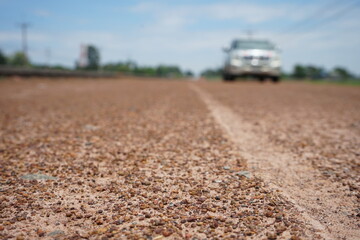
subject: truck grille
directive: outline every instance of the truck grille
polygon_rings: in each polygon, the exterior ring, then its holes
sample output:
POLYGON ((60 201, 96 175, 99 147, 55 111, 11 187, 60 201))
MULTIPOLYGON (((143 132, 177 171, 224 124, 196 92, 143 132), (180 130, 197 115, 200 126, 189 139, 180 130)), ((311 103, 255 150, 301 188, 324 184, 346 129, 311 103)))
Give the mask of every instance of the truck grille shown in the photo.
POLYGON ((251 65, 251 61, 254 60, 258 60, 258 65, 262 66, 267 65, 269 65, 269 62, 270 58, 266 56, 244 56, 243 58, 243 62, 247 65, 251 65))

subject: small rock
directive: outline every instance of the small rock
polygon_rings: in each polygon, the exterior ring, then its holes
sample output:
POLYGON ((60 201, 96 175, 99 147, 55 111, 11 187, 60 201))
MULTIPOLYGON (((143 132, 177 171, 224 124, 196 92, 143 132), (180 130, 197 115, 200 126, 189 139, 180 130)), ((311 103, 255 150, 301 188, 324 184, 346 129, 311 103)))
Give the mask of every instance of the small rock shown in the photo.
POLYGON ((164 237, 168 237, 168 236, 172 235, 173 232, 166 229, 166 230, 163 231, 162 234, 164 237))
POLYGON ((277 214, 275 217, 276 222, 280 222, 282 219, 283 218, 281 214, 277 214))
POLYGON ((153 238, 151 239, 155 240, 159 240, 164 238, 163 237, 162 235, 158 235, 153 238))
POLYGON ((116 225, 120 225, 124 222, 121 220, 117 220, 112 223, 116 225))
POLYGON ((215 227, 216 229, 219 225, 217 221, 214 221, 211 225, 210 223, 210 227, 215 229, 215 227))
POLYGON ((101 234, 105 233, 108 229, 107 227, 101 227, 103 228, 98 228, 96 231, 97 234, 101 234))
POLYGON ((46 232, 40 229, 39 228, 36 232, 39 237, 41 237, 45 236, 45 234, 46 232))
POLYGON ((223 169, 226 170, 230 170, 230 166, 224 166, 223 169))
POLYGON ((42 174, 28 174, 21 176, 22 179, 29 180, 57 180, 57 178, 55 177, 49 176, 42 174))
POLYGON ((88 124, 83 127, 87 130, 96 130, 100 127, 94 125, 88 124))
POLYGON ((237 172, 236 175, 241 176, 245 176, 243 177, 250 178, 251 177, 251 173, 248 171, 239 171, 241 172, 237 172))
POLYGON ((56 236, 63 235, 66 233, 64 231, 60 230, 56 230, 54 231, 53 231, 47 234, 47 236, 56 236))
POLYGON ((276 240, 277 239, 277 235, 274 233, 268 233, 267 235, 267 239, 272 240, 276 240))
POLYGON ((265 214, 265 216, 269 218, 273 217, 273 213, 271 211, 267 211, 265 214))

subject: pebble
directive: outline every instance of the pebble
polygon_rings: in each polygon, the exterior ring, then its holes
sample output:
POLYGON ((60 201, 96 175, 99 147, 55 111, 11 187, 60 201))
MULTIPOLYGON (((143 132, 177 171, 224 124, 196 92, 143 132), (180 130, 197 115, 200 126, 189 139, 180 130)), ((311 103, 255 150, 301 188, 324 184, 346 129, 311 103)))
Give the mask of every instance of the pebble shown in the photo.
POLYGON ((55 177, 50 176, 42 174, 28 174, 21 176, 22 179, 29 180, 57 180, 57 178, 55 177))
POLYGON ((99 127, 94 125, 88 124, 84 126, 84 129, 92 131, 99 129, 99 127))
POLYGON ((243 176, 247 178, 251 178, 251 173, 248 171, 240 171, 236 173, 236 175, 241 176, 243 176))
POLYGON ((162 233, 162 234, 164 237, 168 237, 168 236, 172 235, 173 232, 168 230, 164 230, 162 233))
POLYGON ((161 235, 158 235, 152 238, 154 240, 159 240, 165 238, 161 235))
POLYGON ((54 236, 63 235, 66 233, 64 231, 60 230, 56 230, 54 231, 53 231, 47 234, 47 236, 54 236))
POLYGON ((40 237, 41 237, 45 236, 46 232, 40 229, 39 228, 36 232, 36 234, 40 237))

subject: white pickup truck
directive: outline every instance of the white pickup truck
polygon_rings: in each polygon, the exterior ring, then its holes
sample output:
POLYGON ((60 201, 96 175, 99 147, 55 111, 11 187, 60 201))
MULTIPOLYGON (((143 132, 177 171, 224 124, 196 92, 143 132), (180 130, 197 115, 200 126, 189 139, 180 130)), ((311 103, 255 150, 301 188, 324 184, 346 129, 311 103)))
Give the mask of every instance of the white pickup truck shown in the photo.
POLYGON ((244 77, 248 76, 257 77, 261 82, 269 78, 274 82, 278 82, 280 79, 281 69, 281 63, 279 51, 272 43, 266 40, 240 39, 236 39, 231 44, 231 48, 223 48, 227 55, 226 58, 223 73, 223 81, 234 81, 238 77, 244 77))

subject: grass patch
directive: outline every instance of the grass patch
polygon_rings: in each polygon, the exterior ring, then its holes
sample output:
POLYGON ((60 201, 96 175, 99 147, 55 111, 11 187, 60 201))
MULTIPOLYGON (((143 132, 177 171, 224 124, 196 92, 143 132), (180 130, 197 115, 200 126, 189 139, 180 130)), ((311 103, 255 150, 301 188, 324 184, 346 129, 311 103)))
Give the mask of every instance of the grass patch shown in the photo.
POLYGON ((349 79, 347 80, 335 80, 337 81, 331 80, 320 80, 310 81, 306 81, 308 82, 316 84, 326 84, 341 85, 356 86, 360 86, 360 80, 353 79, 349 79))
POLYGON ((215 82, 222 81, 222 77, 204 77, 206 80, 207 81, 215 82))
POLYGON ((302 80, 288 79, 285 78, 282 80, 292 82, 304 82, 314 84, 327 85, 325 84, 334 85, 339 85, 356 86, 360 86, 360 79, 355 79, 337 80, 332 80, 326 79, 312 80, 306 79, 302 80))

